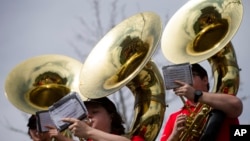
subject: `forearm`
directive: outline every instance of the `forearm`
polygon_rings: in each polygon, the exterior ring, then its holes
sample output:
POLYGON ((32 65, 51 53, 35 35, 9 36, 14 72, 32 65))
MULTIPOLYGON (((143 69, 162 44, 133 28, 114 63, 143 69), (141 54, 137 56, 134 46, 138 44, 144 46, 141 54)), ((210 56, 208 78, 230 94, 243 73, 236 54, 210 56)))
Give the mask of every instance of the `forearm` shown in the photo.
POLYGON ((212 108, 220 110, 224 112, 228 117, 235 118, 239 116, 242 112, 242 103, 240 99, 234 96, 226 94, 213 93, 203 92, 203 96, 199 99, 199 102, 204 103, 212 107, 212 108))
POLYGON ((108 133, 92 128, 92 130, 88 131, 87 134, 88 138, 89 138, 95 141, 129 141, 131 140, 127 138, 122 136, 112 134, 108 133))

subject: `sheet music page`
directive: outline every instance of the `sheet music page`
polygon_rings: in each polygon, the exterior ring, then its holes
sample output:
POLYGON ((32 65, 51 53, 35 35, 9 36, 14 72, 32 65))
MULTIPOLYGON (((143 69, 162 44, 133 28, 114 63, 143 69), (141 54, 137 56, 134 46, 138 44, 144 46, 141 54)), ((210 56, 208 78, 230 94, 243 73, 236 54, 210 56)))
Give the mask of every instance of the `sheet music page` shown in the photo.
POLYGON ((67 95, 61 99, 56 103, 52 105, 49 109, 50 115, 55 124, 60 131, 66 129, 69 125, 69 123, 65 122, 62 121, 62 118, 73 118, 82 119, 86 117, 87 115, 87 110, 83 102, 77 94, 78 93, 73 93, 68 95, 67 95))
POLYGON ((165 86, 167 90, 172 89, 179 87, 180 86, 173 81, 178 80, 179 80, 187 83, 191 85, 193 82, 192 72, 191 65, 188 63, 184 63, 182 64, 177 64, 165 66, 162 68, 163 72, 164 79, 165 85, 165 86))
POLYGON ((55 126, 54 122, 52 120, 48 111, 40 111, 36 112, 36 115, 38 119, 37 122, 38 126, 38 130, 41 132, 45 132, 49 130, 48 129, 46 126, 48 126, 46 125, 55 126))

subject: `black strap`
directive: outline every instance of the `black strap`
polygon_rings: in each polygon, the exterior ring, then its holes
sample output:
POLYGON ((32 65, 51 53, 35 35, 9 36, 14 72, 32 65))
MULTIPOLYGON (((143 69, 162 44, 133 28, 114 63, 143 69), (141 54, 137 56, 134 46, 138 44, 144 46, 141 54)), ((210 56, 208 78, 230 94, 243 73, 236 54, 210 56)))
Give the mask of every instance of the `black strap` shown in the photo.
POLYGON ((200 141, 215 141, 217 137, 224 120, 226 115, 225 114, 225 113, 219 110, 213 109, 210 113, 208 121, 206 125, 203 133, 200 139, 200 141))

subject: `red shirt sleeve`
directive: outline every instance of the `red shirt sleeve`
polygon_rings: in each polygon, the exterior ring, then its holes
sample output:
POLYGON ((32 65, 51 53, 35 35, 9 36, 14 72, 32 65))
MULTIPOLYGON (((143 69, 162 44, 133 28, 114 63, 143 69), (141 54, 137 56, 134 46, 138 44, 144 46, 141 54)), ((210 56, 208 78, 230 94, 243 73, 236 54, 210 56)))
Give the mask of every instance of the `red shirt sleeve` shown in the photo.
POLYGON ((170 115, 168 120, 167 121, 165 125, 165 127, 163 131, 162 135, 160 139, 160 141, 166 141, 168 139, 172 132, 174 126, 176 115, 177 117, 177 114, 173 114, 171 115, 170 115))

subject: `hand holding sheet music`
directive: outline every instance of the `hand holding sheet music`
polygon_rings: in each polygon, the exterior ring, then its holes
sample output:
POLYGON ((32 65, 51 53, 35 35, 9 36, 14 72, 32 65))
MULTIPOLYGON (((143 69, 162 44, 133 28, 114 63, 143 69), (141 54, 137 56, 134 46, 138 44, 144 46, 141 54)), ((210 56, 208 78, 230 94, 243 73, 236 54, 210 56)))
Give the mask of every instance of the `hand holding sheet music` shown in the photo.
POLYGON ((88 113, 86 108, 84 104, 79 95, 75 92, 72 93, 65 96, 50 107, 49 108, 49 112, 51 117, 55 124, 57 128, 61 131, 67 128, 70 124, 71 123, 64 122, 63 123, 62 118, 72 118, 81 119, 79 120, 86 118, 88 113))
POLYGON ((40 132, 44 132, 49 130, 45 127, 48 125, 51 125, 56 127, 59 131, 61 131, 67 128, 70 124, 71 123, 63 122, 62 119, 65 118, 72 118, 81 119, 79 120, 86 118, 88 113, 86 108, 84 104, 79 95, 75 92, 71 92, 71 93, 65 96, 51 106, 50 106, 48 110, 40 111, 36 112, 36 116, 38 117, 37 126, 38 124, 38 129, 40 132))
POLYGON ((165 66, 162 68, 164 77, 165 85, 165 86, 167 90, 172 89, 179 87, 179 86, 176 82, 175 84, 175 80, 177 80, 185 82, 191 85, 192 85, 193 81, 191 66, 189 63, 184 63, 182 64, 178 64, 165 66))

